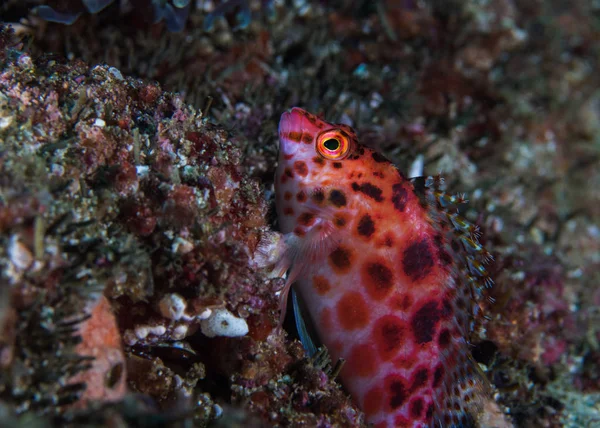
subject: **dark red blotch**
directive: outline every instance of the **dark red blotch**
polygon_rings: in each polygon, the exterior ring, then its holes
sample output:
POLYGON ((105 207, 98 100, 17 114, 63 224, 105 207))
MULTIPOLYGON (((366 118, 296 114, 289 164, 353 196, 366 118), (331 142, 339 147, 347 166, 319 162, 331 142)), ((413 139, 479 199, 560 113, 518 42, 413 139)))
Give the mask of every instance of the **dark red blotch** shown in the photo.
POLYGON ((432 341, 438 324, 442 316, 442 311, 439 306, 441 305, 435 299, 424 304, 413 316, 411 322, 411 327, 416 341, 420 344, 424 344, 432 341))
POLYGON ((362 268, 361 277, 364 282, 367 291, 372 298, 376 300, 380 300, 386 298, 392 290, 394 283, 394 278, 392 270, 384 264, 383 259, 382 262, 371 262, 365 263, 362 268))
POLYGON ((412 392, 416 391, 421 388, 425 386, 429 377, 427 368, 420 368, 415 372, 410 390, 412 392))
POLYGON ((367 182, 360 184, 353 182, 351 186, 354 191, 360 192, 373 199, 378 202, 383 201, 382 190, 378 187, 372 184, 367 182))
POLYGON ((396 409, 402 406, 406 400, 407 396, 406 390, 404 384, 399 380, 395 380, 390 383, 389 389, 390 393, 390 397, 389 404, 392 409, 396 409))
POLYGON ((295 171, 301 176, 306 176, 308 173, 308 168, 305 162, 301 161, 295 161, 293 165, 295 171))
POLYGON ((441 384, 442 379, 444 371, 442 365, 438 365, 435 370, 433 378, 432 387, 435 388, 439 387, 441 384))
POLYGON ((410 406, 410 412, 411 416, 415 419, 420 419, 422 415, 424 407, 424 402, 422 398, 421 397, 417 397, 411 401, 410 406))
POLYGON ((415 281, 425 278, 430 272, 434 265, 434 261, 427 238, 421 240, 413 243, 404 250, 403 255, 403 261, 402 259, 404 273, 414 281, 415 281))
POLYGON ((407 190, 404 187, 401 183, 397 183, 392 186, 392 202, 396 210, 401 211, 399 212, 404 212, 406 206, 408 194, 407 190))
POLYGON ((371 236, 375 231, 375 225, 370 215, 366 214, 362 216, 357 227, 358 234, 367 238, 371 236))
POLYGON ((342 191, 335 189, 331 191, 329 196, 329 200, 334 206, 339 207, 345 206, 347 202, 345 194, 342 191))
POLYGON ((399 317, 392 315, 386 315, 377 321, 374 327, 373 335, 379 352, 383 360, 388 360, 393 357, 396 352, 401 346, 404 338, 405 328, 403 321, 399 317))

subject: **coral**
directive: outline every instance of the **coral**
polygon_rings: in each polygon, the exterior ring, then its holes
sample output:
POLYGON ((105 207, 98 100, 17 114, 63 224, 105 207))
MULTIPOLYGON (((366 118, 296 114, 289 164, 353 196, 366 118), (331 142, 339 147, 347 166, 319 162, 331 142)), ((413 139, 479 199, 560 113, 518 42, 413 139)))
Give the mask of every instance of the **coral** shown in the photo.
POLYGON ((34 60, 27 53, 9 50, 0 72, 3 130, 0 227, 4 250, 1 254, 9 304, 2 317, 3 400, 15 414, 26 412, 50 416, 55 422, 107 420, 111 409, 126 420, 128 408, 125 389, 152 397, 151 413, 189 407, 202 424, 222 414, 218 401, 245 404, 246 387, 264 388, 285 378, 288 391, 271 400, 269 410, 288 406, 298 393, 316 396, 301 406, 305 420, 317 420, 310 410, 327 389, 328 407, 318 418, 329 423, 361 419, 347 397, 317 368, 308 376, 298 371, 309 365, 297 343, 290 345, 277 327, 280 279, 267 276, 259 252, 274 235, 267 224, 267 206, 258 183, 244 175, 241 167, 242 153, 224 129, 202 120, 202 113, 184 104, 179 96, 163 91, 158 85, 126 77, 110 66, 90 67, 79 61, 63 62, 44 57, 34 60))

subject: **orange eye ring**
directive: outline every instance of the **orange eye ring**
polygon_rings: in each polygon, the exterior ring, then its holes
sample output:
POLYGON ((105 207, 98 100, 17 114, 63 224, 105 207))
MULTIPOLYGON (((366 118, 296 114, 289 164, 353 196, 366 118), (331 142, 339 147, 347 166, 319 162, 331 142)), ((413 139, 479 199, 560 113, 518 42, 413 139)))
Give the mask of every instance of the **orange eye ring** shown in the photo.
POLYGON ((334 129, 325 131, 318 135, 316 141, 316 148, 318 153, 325 158, 331 160, 340 160, 346 157, 350 150, 350 140, 343 132, 338 129, 334 129))

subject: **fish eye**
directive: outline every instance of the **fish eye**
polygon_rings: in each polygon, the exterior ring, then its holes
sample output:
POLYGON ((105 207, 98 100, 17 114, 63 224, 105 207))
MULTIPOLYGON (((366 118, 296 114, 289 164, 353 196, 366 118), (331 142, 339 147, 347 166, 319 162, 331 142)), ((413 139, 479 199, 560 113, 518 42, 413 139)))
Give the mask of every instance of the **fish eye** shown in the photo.
POLYGON ((336 139, 332 138, 327 140, 325 140, 322 145, 330 151, 334 151, 338 150, 340 146, 340 142, 336 139))
POLYGON ((343 159, 350 151, 350 142, 348 137, 343 132, 338 129, 325 131, 317 136, 316 148, 318 153, 326 159, 335 160, 343 159))

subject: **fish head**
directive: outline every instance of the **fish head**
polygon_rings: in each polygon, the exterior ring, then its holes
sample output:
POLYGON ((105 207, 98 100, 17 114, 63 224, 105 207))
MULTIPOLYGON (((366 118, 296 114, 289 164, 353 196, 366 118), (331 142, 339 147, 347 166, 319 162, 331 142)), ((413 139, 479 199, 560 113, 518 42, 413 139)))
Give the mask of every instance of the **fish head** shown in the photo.
POLYGON ((346 125, 329 123, 302 109, 296 107, 283 113, 279 125, 279 163, 275 179, 278 198, 278 209, 285 206, 287 211, 291 212, 294 208, 301 210, 311 203, 323 206, 322 202, 326 202, 327 197, 326 190, 332 186, 341 186, 345 185, 340 169, 343 162, 356 156, 359 145, 354 130, 346 125))
POLYGON ((294 227, 299 215, 308 211, 320 217, 332 218, 342 210, 368 209, 371 204, 373 209, 381 209, 381 187, 373 185, 378 181, 384 182, 384 171, 388 177, 397 176, 397 172, 393 165, 382 156, 358 142, 355 131, 347 125, 327 122, 299 108, 296 107, 282 114, 279 126, 279 162, 275 179, 278 216, 283 233, 290 232, 294 227), (371 198, 363 196, 371 189, 374 193, 371 198))

